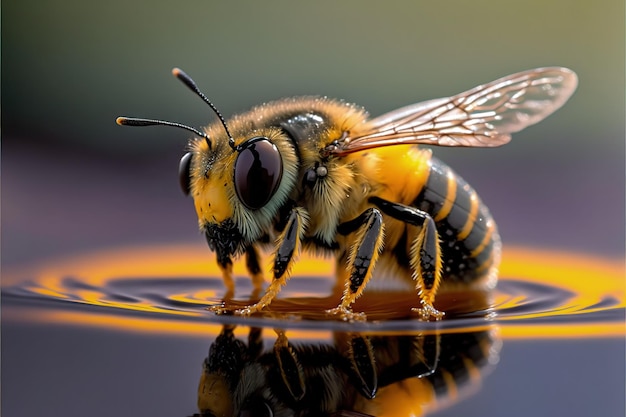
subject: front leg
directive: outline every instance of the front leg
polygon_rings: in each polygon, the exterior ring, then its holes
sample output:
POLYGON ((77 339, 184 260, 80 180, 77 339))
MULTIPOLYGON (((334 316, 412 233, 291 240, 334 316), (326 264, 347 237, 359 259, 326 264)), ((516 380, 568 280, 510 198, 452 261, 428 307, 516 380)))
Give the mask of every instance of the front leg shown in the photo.
POLYGON ((432 318, 438 320, 442 318, 444 314, 434 308, 433 303, 440 284, 443 271, 439 238, 433 218, 427 213, 415 208, 395 203, 373 196, 369 201, 381 209, 386 215, 402 221, 410 225, 418 227, 418 231, 412 243, 409 256, 417 291, 422 307, 413 309, 425 320, 432 318))
POLYGON ((209 310, 217 314, 227 314, 233 310, 224 306, 224 302, 227 302, 233 298, 235 286, 233 276, 233 263, 230 256, 216 251, 217 255, 217 263, 222 273, 222 277, 226 290, 221 304, 208 307, 209 310))
POLYGON ((240 310, 236 310, 234 314, 245 315, 250 315, 259 311, 271 303, 290 276, 290 270, 300 251, 302 239, 306 229, 308 221, 308 215, 304 209, 296 207, 290 211, 286 225, 277 241, 277 248, 275 255, 273 270, 273 279, 262 298, 257 303, 240 310))
POLYGON ((246 248, 246 266, 252 281, 253 287, 253 292, 251 298, 256 299, 258 298, 262 290, 264 279, 260 264, 261 257, 257 248, 254 244, 252 244, 246 248))
MULTIPOLYGON (((209 307, 209 310, 217 314, 227 314, 238 311, 232 307, 225 306, 224 303, 229 301, 233 298, 235 288, 233 276, 233 263, 231 257, 217 251, 217 263, 222 273, 222 277, 226 288, 226 292, 223 298, 223 304, 209 307)), ((246 265, 249 273, 252 279, 254 290, 253 288, 252 299, 256 299, 262 290, 263 280, 263 275, 260 266, 260 256, 258 250, 252 245, 246 249, 246 265)))
POLYGON ((351 306, 355 300, 360 296, 372 275, 375 264, 383 247, 384 226, 381 212, 374 208, 369 208, 356 218, 338 226, 338 233, 345 235, 356 231, 356 236, 348 256, 348 266, 349 274, 344 285, 344 289, 341 302, 337 308, 327 311, 331 314, 339 315, 343 320, 364 320, 366 315, 352 313, 351 306))
POLYGON ((235 286, 233 276, 233 264, 232 259, 228 255, 217 253, 217 263, 222 273, 222 277, 224 284, 226 288, 226 292, 223 299, 227 301, 233 298, 234 294, 235 286))

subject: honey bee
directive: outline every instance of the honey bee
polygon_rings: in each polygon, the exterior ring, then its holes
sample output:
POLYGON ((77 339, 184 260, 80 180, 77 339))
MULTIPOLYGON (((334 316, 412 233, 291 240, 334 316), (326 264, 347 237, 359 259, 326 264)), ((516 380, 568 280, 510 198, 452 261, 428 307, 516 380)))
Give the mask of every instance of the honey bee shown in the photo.
MULTIPOLYGON (((272 280, 261 299, 233 313, 249 316, 269 306, 287 280, 302 249, 336 256, 338 286, 343 289, 340 303, 327 312, 345 320, 366 319, 363 313, 352 311, 352 306, 374 275, 374 281, 395 280, 416 288, 416 313, 424 320, 441 318, 445 314, 434 307, 436 294, 441 289, 462 285, 488 289, 495 285, 502 246, 494 219, 473 188, 449 167, 419 145, 493 147, 508 143, 512 134, 538 122, 562 106, 578 86, 575 72, 556 66, 523 71, 474 88, 460 94, 407 106, 371 119, 362 107, 326 97, 294 97, 262 104, 227 121, 185 72, 175 68, 172 73, 207 103, 220 120, 201 131, 179 123, 157 120, 118 117, 117 124, 134 126, 167 125, 192 131, 197 137, 190 140, 179 167, 181 188, 193 198, 201 232, 216 255, 229 298, 234 292, 232 258, 245 253, 247 267, 257 289, 263 284, 259 249, 265 246, 273 247, 272 280)), ((218 313, 232 312, 233 308, 224 305, 215 309, 218 313)))
POLYGON ((501 344, 497 328, 492 324, 458 332, 411 332, 395 334, 385 334, 349 332, 335 332, 326 340, 290 342, 284 329, 274 329, 276 336, 273 346, 269 347, 270 336, 263 336, 263 328, 250 328, 246 339, 237 338, 234 325, 224 325, 221 332, 210 345, 208 354, 204 360, 198 386, 197 406, 200 413, 193 416, 328 416, 332 417, 403 416, 416 416, 452 404, 476 387, 498 361, 501 344))

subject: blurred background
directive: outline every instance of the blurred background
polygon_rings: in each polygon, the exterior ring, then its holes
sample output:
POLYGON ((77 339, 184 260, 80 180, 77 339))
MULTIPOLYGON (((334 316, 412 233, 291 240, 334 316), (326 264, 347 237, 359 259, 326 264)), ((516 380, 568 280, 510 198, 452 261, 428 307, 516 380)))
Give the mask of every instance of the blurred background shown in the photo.
POLYGON ((515 3, 494 1, 450 2, 391 1, 241 2, 111 0, 106 2, 5 0, 2 4, 2 252, 4 266, 81 250, 147 242, 200 241, 192 204, 181 195, 177 182, 177 165, 188 136, 187 132, 165 128, 122 128, 113 123, 117 115, 152 117, 203 126, 215 118, 208 108, 169 73, 176 65, 189 73, 226 116, 262 102, 286 96, 308 94, 325 95, 356 102, 376 115, 414 102, 451 95, 511 73, 539 66, 564 65, 578 72, 581 86, 568 104, 549 119, 515 136, 513 142, 499 149, 437 149, 435 153, 451 165, 477 189, 498 220, 505 243, 588 251, 622 257, 624 250, 624 3, 616 0, 593 2, 564 0, 515 3))

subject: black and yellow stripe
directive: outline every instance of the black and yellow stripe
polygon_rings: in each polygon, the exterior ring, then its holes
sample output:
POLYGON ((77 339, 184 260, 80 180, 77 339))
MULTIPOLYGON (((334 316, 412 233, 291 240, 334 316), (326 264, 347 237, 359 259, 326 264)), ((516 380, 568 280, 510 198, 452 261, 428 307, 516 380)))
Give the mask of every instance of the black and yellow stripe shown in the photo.
POLYGON ((482 277, 488 272, 494 261, 494 243, 499 240, 496 225, 487 208, 470 185, 445 164, 433 157, 430 161, 430 170, 428 179, 414 201, 413 206, 430 214, 434 219, 441 242, 444 279, 463 282, 472 282, 482 277))

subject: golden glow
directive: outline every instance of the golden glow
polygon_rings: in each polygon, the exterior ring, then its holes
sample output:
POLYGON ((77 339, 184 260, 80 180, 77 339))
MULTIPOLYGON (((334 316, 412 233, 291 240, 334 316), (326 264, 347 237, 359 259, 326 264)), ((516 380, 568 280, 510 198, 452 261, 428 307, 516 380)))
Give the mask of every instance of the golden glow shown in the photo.
MULTIPOLYGON (((217 302, 223 290, 204 289, 189 293, 179 290, 167 295, 168 300, 189 304, 189 310, 167 308, 152 304, 146 300, 120 301, 108 299, 98 290, 121 279, 146 280, 146 286, 154 279, 184 277, 188 280, 201 280, 200 286, 209 278, 221 281, 221 274, 212 255, 201 245, 157 245, 116 249, 51 261, 3 271, 3 288, 18 285, 34 294, 53 299, 104 307, 96 312, 71 311, 69 304, 63 309, 32 310, 24 312, 25 308, 3 308, 3 320, 21 320, 102 327, 133 332, 172 333, 199 336, 217 335, 222 325, 207 323, 202 320, 208 312, 191 308, 217 302), (68 288, 64 281, 69 277, 85 285, 80 288, 68 288), (131 311, 153 313, 154 317, 133 317, 131 311)), ((623 322, 576 322, 575 317, 607 309, 602 302, 611 300, 611 309, 624 310, 626 306, 624 262, 573 253, 513 247, 506 247, 500 270, 501 283, 514 280, 554 287, 572 295, 558 308, 517 314, 513 316, 501 315, 498 319, 502 338, 541 338, 620 337, 626 333, 623 322), (561 316, 572 316, 572 321, 556 324, 534 324, 531 319, 561 316)), ((294 279, 303 276, 327 277, 332 287, 333 262, 303 254, 293 268, 294 279)), ((509 294, 496 290, 494 300, 496 311, 506 312, 509 308, 534 302, 523 294, 509 294)), ((331 337, 330 332, 317 332, 289 330, 289 338, 331 337)), ((241 260, 234 264, 235 277, 247 277, 245 262, 241 260)), ((292 296, 312 296, 301 291, 292 296)))
POLYGON ((625 323, 612 323, 598 324, 596 323, 584 324, 579 323, 574 326, 560 325, 534 325, 508 326, 504 325, 500 327, 501 334, 504 339, 533 339, 582 338, 622 337, 626 334, 625 323))
MULTIPOLYGON (((376 181, 384 186, 378 195, 381 198, 405 204, 410 204, 427 182, 430 171, 430 165, 431 151, 428 149, 420 149, 410 145, 406 146, 398 146, 380 147, 367 152, 373 152, 380 160, 377 171, 373 173, 364 166, 363 169, 371 179, 376 179, 376 181), (406 175, 407 171, 413 175, 406 175)), ((369 158, 363 157, 367 163, 369 158)))
POLYGON ((370 403, 371 410, 367 409, 364 411, 368 412, 377 411, 377 416, 384 417, 389 417, 401 415, 406 416, 419 416, 423 415, 425 410, 432 406, 435 401, 436 397, 433 387, 426 379, 418 378, 408 378, 403 380, 382 388, 378 392, 376 397, 370 403))

